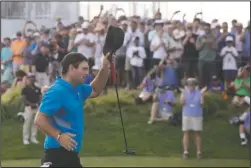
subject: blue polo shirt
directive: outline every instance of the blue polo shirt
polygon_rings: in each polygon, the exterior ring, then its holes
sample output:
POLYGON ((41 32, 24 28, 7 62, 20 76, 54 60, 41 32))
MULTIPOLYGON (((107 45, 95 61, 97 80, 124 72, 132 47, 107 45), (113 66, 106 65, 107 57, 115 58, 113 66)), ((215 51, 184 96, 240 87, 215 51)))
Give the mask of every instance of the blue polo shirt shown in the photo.
MULTIPOLYGON (((85 100, 89 97, 92 91, 92 86, 83 84, 78 86, 73 86, 69 83, 61 78, 57 78, 55 82, 47 91, 43 97, 40 107, 39 111, 49 116, 51 124, 57 129, 64 133, 68 132, 69 133, 76 134, 76 136, 72 138, 77 142, 77 146, 74 151, 77 152, 81 149, 84 132, 84 115, 83 104, 85 100)), ((55 148, 59 148, 60 145, 54 137, 46 136, 44 146, 45 149, 55 148)))

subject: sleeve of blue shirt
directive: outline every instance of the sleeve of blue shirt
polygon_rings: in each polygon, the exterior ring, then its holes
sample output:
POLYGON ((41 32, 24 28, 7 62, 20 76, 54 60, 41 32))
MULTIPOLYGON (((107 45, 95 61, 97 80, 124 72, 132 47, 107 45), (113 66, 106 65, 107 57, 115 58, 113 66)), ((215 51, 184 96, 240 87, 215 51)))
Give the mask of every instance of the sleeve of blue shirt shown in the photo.
POLYGON ((81 92, 83 100, 86 100, 91 94, 92 90, 92 86, 90 85, 83 84, 81 87, 81 90, 82 94, 81 92))
POLYGON ((60 93, 60 90, 58 90, 53 87, 50 87, 45 93, 42 99, 39 109, 39 111, 50 116, 54 115, 62 106, 62 102, 61 97, 62 93, 60 93))

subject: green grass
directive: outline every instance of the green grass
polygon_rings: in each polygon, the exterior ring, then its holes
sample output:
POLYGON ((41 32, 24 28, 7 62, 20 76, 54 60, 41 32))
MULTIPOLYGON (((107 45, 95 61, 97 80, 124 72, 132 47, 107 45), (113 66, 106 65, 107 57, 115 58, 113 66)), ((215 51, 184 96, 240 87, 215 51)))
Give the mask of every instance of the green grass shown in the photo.
MULTIPOLYGON (((223 159, 205 159, 197 160, 195 159, 183 160, 179 158, 167 157, 137 157, 139 156, 131 157, 124 157, 120 156, 122 157, 87 157, 81 158, 82 165, 85 167, 93 166, 98 167, 100 166, 105 167, 113 167, 111 166, 120 167, 127 166, 134 167, 132 166, 157 167, 169 167, 173 166, 192 167, 248 167, 249 165, 249 161, 247 160, 223 159)), ((40 160, 35 159, 33 160, 16 160, 2 161, 2 166, 7 166, 12 167, 10 166, 16 167, 14 166, 22 167, 26 166, 27 167, 32 167, 39 166, 40 164, 40 160)))
MULTIPOLYGON (((241 147, 237 127, 229 125, 226 117, 232 114, 231 109, 223 104, 224 102, 209 100, 211 102, 207 106, 209 110, 205 118, 204 125, 204 129, 202 134, 203 150, 203 160, 198 161, 194 159, 186 161, 180 160, 182 149, 181 141, 182 137, 181 126, 171 126, 166 123, 158 123, 151 125, 147 124, 150 111, 150 105, 137 105, 132 104, 133 100, 132 95, 128 92, 120 92, 121 100, 123 108, 123 115, 129 148, 137 152, 136 158, 132 157, 124 157, 122 152, 124 148, 124 143, 120 119, 115 99, 113 94, 94 99, 87 103, 85 115, 85 133, 83 147, 79 155, 84 158, 83 163, 87 166, 116 166, 120 165, 154 166, 226 166, 244 166, 249 162, 250 156, 248 151, 248 147, 241 147)), ((13 164, 18 164, 26 166, 32 166, 39 165, 39 160, 22 160, 25 159, 38 159, 42 157, 43 153, 43 144, 24 146, 22 143, 22 126, 19 122, 11 120, 4 120, 1 125, 2 133, 2 152, 1 159, 3 164, 8 165, 13 164)), ((194 146, 193 137, 191 137, 190 148, 190 152, 191 158, 195 158, 196 151, 194 146)), ((44 136, 40 133, 38 138, 43 143, 44 136)))

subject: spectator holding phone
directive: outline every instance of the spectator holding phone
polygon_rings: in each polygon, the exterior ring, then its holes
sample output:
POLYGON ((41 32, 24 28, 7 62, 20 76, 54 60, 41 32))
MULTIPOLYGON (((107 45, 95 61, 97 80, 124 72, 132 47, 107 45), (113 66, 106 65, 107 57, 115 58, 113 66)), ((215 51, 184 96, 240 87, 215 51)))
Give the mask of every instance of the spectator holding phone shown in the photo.
POLYGON ((237 74, 237 64, 238 52, 236 48, 234 46, 234 38, 231 36, 227 36, 225 40, 226 40, 226 46, 222 48, 220 55, 222 58, 223 56, 223 67, 222 67, 224 74, 224 79, 227 85, 229 86, 230 83, 236 78, 237 74))

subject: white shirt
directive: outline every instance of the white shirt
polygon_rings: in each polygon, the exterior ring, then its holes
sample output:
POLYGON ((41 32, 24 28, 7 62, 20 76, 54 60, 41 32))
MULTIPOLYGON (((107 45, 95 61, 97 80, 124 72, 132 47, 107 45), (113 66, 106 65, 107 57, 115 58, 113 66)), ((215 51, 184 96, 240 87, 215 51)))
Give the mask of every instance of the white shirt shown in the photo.
POLYGON ((175 48, 178 50, 176 51, 170 52, 169 55, 171 59, 174 59, 181 58, 182 53, 183 55, 184 48, 181 40, 179 40, 177 41, 172 38, 170 38, 169 41, 169 48, 175 48))
POLYGON ((238 52, 242 52, 243 48, 242 44, 243 46, 243 44, 241 40, 240 41, 241 34, 237 34, 236 32, 235 37, 235 45, 238 52))
POLYGON ((93 57, 93 46, 91 47, 85 45, 84 42, 86 40, 87 40, 91 43, 95 42, 95 35, 92 33, 85 34, 81 33, 82 34, 78 34, 75 39, 74 42, 74 44, 79 43, 81 43, 77 46, 77 50, 80 54, 81 53, 88 59, 92 57, 93 57))
POLYGON ((223 68, 221 69, 226 70, 237 70, 237 65, 235 57, 238 57, 238 53, 235 47, 232 46, 232 47, 225 46, 221 51, 220 55, 223 57, 223 68))
POLYGON ((160 45, 162 42, 162 40, 167 47, 168 45, 168 41, 164 36, 160 39, 161 38, 157 35, 155 36, 154 37, 152 41, 151 40, 150 48, 153 53, 153 58, 157 59, 161 59, 162 60, 166 58, 167 57, 167 53, 164 47, 164 46, 159 47, 158 49, 154 51, 153 49, 152 51, 153 47, 160 45))
POLYGON ((95 54, 94 52, 95 64, 96 66, 100 67, 102 62, 101 61, 102 54, 103 50, 103 45, 104 47, 106 35, 100 35, 96 34, 95 37, 94 42, 95 40, 95 54))
POLYGON ((139 67, 143 67, 143 62, 146 57, 146 53, 144 48, 141 46, 135 47, 137 46, 132 46, 128 48, 126 55, 130 60, 130 64, 133 66, 139 67), (133 56, 134 51, 135 52, 138 51, 138 56, 140 57, 137 57, 133 56))
POLYGON ((133 46, 134 45, 134 41, 135 37, 139 37, 139 44, 140 46, 144 46, 144 34, 141 32, 140 31, 138 28, 135 32, 133 32, 129 30, 126 32, 129 34, 125 35, 129 37, 127 37, 129 42, 128 45, 129 46, 133 46))

